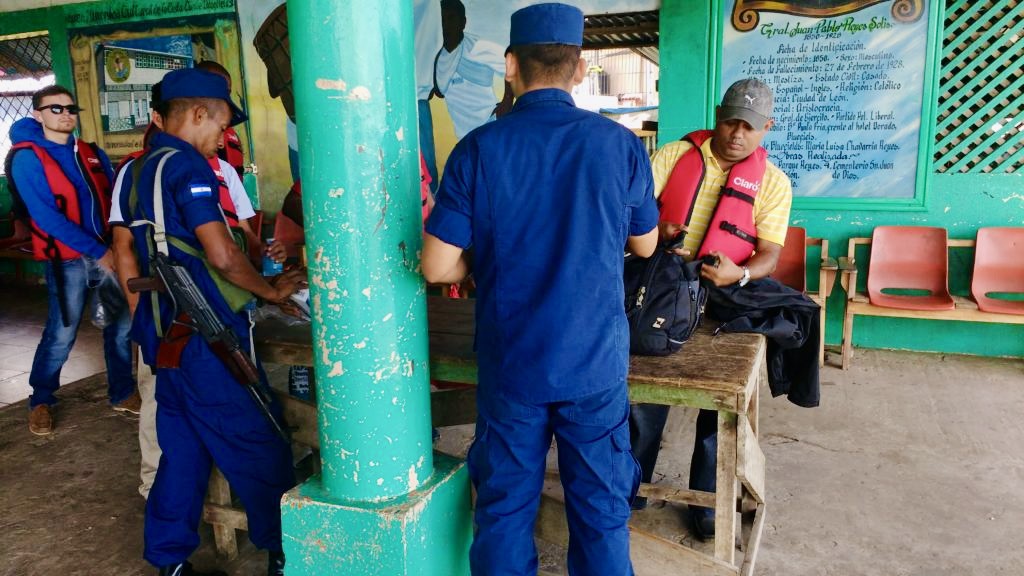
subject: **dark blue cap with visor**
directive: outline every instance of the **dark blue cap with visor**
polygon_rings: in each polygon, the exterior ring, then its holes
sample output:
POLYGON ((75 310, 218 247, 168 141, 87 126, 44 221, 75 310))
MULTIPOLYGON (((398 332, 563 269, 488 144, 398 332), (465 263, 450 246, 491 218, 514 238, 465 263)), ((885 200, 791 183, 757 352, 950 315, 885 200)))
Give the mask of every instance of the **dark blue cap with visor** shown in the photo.
POLYGON ((203 70, 189 68, 171 71, 164 76, 161 82, 161 96, 164 103, 177 98, 208 98, 224 100, 231 108, 231 119, 229 125, 233 126, 243 122, 247 119, 247 115, 231 99, 230 93, 226 79, 219 75, 203 70))

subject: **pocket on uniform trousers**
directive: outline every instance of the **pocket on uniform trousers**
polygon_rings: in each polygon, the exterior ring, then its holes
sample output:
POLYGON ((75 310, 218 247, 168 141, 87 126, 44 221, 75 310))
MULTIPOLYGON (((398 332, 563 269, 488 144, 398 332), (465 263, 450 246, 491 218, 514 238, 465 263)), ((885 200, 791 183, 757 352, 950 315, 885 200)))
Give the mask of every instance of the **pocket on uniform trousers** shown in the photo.
POLYGON ((481 473, 491 465, 486 461, 489 450, 487 450, 486 445, 489 428, 487 421, 479 415, 475 426, 475 435, 467 453, 467 464, 471 482, 474 487, 478 486, 481 475, 481 473))
MULTIPOLYGON (((245 402, 217 405, 209 405, 201 408, 206 411, 215 413, 211 419, 215 419, 218 423, 219 433, 225 437, 238 439, 244 442, 254 442, 259 443, 279 441, 278 435, 272 425, 252 399, 246 398, 245 402)), ((288 425, 279 420, 279 422, 284 428, 288 425)))
POLYGON ((613 450, 612 454, 615 465, 615 489, 620 490, 624 500, 616 499, 617 504, 621 501, 624 505, 624 510, 618 510, 618 504, 613 512, 630 514, 632 501, 636 496, 639 487, 641 476, 641 468, 631 450, 628 420, 614 428, 611 435, 613 450))

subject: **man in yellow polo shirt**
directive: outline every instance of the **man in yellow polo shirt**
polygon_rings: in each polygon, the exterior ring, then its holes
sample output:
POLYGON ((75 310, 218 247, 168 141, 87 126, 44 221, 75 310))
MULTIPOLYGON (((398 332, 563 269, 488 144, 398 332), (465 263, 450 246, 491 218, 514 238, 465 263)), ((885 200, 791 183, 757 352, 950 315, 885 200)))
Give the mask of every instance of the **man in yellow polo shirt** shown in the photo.
MULTIPOLYGON (((785 240, 792 198, 791 184, 787 175, 769 161, 760 143, 772 126, 773 96, 770 87, 755 79, 743 79, 730 86, 716 110, 716 124, 713 130, 692 132, 682 140, 665 145, 652 158, 654 186, 661 210, 659 227, 662 240, 673 238, 685 229, 684 256, 688 258, 710 256, 718 264, 702 266, 702 276, 718 287, 745 286, 750 280, 764 278, 774 271, 785 240)), ((633 450, 641 465, 643 483, 651 480, 668 411, 668 406, 642 404, 633 407, 630 421, 633 450)), ((716 478, 717 416, 715 411, 701 410, 697 423, 697 432, 689 482, 691 489, 714 492, 716 478)), ((714 535, 713 509, 691 506, 697 536, 706 539, 714 535)), ((638 497, 633 508, 644 508, 646 501, 638 497)))
MULTIPOLYGON (((697 193, 684 245, 691 254, 697 254, 731 171, 735 166, 755 153, 774 122, 771 117, 773 104, 770 87, 755 79, 737 81, 730 87, 716 111, 717 121, 714 129, 699 147, 705 172, 697 193)), ((757 243, 745 264, 749 271, 749 280, 766 277, 773 272, 786 236, 792 199, 792 191, 789 177, 766 158, 763 176, 753 202, 753 219, 756 230, 757 243)), ((679 160, 695 146, 691 139, 686 139, 664 145, 652 159, 655 195, 664 204, 662 195, 679 160)), ((729 258, 722 258, 718 268, 706 267, 705 275, 719 287, 742 281, 743 269, 729 258)), ((677 234, 684 223, 672 221, 663 211, 660 227, 663 240, 677 234)), ((725 256, 713 245, 710 252, 725 256)))

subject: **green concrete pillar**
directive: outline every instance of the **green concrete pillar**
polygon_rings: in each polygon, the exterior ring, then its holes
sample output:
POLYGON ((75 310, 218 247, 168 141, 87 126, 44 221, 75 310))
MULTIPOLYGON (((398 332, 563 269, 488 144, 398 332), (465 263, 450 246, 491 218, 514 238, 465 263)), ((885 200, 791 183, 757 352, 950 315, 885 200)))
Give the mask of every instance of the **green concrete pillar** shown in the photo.
POLYGON ((384 1, 288 0, 289 28, 302 183, 323 472, 287 494, 281 504, 288 575, 467 575, 471 524, 468 475, 463 462, 431 453, 428 342, 424 284, 419 272, 421 228, 412 13, 411 2, 384 1))

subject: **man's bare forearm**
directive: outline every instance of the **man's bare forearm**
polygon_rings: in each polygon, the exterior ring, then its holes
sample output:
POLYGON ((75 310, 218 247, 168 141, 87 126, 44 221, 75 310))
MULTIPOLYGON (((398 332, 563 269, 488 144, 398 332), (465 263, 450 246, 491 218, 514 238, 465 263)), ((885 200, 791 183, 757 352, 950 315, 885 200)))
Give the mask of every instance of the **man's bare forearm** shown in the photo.
POLYGON ((115 227, 113 232, 114 240, 112 247, 114 254, 114 266, 118 281, 127 301, 130 312, 133 316, 138 303, 139 296, 129 290, 127 284, 128 280, 140 276, 137 257, 134 251, 132 234, 129 229, 121 227, 115 227))

